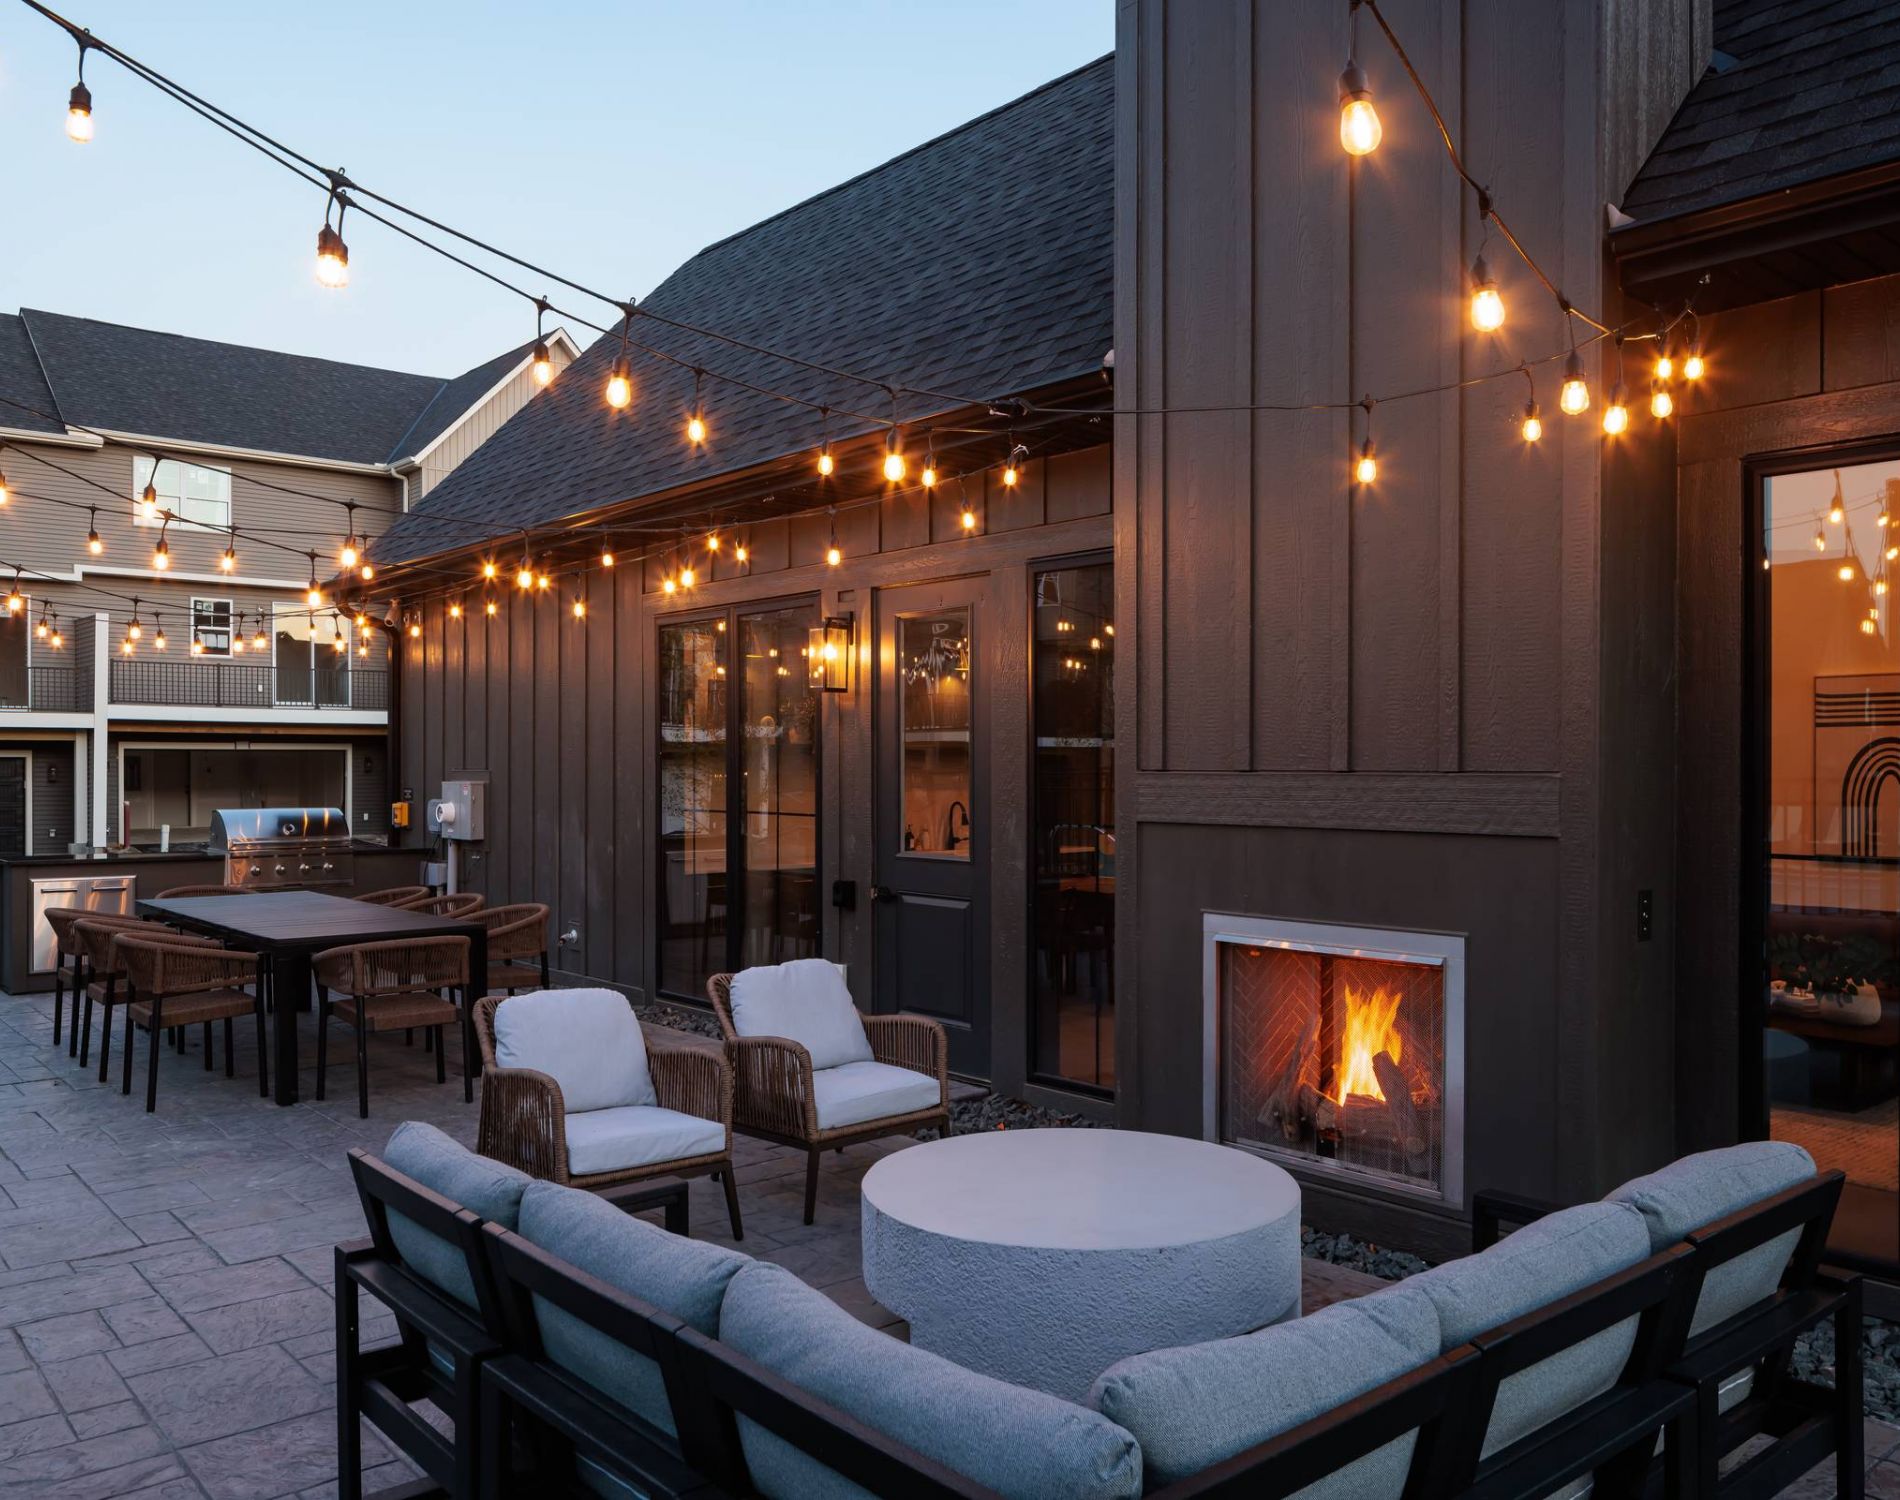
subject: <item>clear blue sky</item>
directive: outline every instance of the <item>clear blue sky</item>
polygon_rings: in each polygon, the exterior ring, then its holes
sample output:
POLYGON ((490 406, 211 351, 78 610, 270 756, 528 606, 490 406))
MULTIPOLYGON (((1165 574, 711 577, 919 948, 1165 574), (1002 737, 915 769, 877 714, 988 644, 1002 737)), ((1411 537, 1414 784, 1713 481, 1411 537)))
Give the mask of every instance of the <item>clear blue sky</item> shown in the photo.
MULTIPOLYGON (((297 149, 397 198, 614 294, 644 295, 696 249, 878 163, 1113 48, 1113 0, 512 0, 264 0, 55 0, 53 8, 297 149)), ((82 148, 62 133, 77 51, 65 34, 13 0, 0 3, 0 311, 23 306, 426 373, 451 375, 532 334, 529 306, 365 220, 350 221, 351 286, 339 294, 316 287, 311 270, 323 197, 95 53, 87 64, 98 136, 82 148)))

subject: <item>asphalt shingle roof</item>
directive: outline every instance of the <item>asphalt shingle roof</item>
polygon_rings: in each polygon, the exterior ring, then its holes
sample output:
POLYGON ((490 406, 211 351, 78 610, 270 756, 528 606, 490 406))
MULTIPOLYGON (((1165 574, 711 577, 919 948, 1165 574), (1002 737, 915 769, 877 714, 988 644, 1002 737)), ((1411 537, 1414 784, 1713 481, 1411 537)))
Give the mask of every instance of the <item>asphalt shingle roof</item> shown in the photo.
MULTIPOLYGON (((1097 370, 1112 341, 1112 58, 1103 58, 700 252, 639 304, 648 311, 817 362, 956 396, 989 399, 1097 370)), ((818 444, 819 414, 709 377, 703 386, 711 440, 696 452, 681 439, 694 388, 690 370, 633 350, 636 397, 624 413, 607 408, 600 393, 620 345, 617 333, 602 337, 381 539, 378 552, 388 561, 411 559, 613 504, 750 468, 818 444)), ((636 317, 631 336, 695 365, 871 417, 890 411, 883 392, 636 317)), ((957 400, 907 398, 898 415, 907 422, 961 405, 957 400)), ((869 429, 869 421, 833 415, 829 430, 834 439, 869 429)))
MULTIPOLYGON (((363 464, 393 463, 411 455, 445 429, 528 353, 525 344, 456 377, 443 379, 182 336, 24 308, 16 318, 0 316, 0 396, 57 415, 74 426, 173 440, 363 464)), ((60 432, 63 428, 0 403, 0 425, 60 432)))
POLYGON ((1719 0, 1714 16, 1717 63, 1695 86, 1625 195, 1622 210, 1641 222, 1741 200, 1855 169, 1900 159, 1900 0, 1719 0))

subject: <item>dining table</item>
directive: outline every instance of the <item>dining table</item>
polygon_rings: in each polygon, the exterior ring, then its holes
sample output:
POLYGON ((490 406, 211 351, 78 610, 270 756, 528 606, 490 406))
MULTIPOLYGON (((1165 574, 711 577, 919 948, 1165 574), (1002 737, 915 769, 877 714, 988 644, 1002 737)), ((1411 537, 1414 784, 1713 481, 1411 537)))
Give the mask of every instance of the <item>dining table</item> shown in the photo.
POLYGON ((140 914, 260 955, 273 1008, 273 1098, 280 1107, 298 1103, 299 1013, 310 1008, 313 955, 333 947, 397 939, 453 936, 470 940, 468 1004, 484 991, 487 972, 487 928, 478 918, 441 916, 391 907, 322 892, 300 890, 235 893, 209 896, 145 899, 136 904, 140 914))

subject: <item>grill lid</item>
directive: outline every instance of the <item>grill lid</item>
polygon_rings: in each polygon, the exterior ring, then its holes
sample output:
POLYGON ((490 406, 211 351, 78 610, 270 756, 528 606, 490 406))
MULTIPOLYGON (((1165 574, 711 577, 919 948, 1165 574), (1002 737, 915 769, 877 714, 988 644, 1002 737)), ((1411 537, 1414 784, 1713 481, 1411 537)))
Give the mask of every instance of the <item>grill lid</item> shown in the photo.
POLYGON ((341 809, 326 807, 282 807, 268 808, 217 809, 212 815, 208 851, 228 852, 234 847, 325 841, 347 842, 351 836, 348 822, 341 809))

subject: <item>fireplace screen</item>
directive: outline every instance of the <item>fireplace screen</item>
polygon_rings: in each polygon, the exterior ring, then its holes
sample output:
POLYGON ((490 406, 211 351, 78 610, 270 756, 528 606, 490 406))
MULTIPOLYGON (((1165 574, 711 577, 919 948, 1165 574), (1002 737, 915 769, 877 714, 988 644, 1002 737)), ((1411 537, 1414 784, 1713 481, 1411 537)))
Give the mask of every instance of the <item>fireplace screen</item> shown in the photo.
POLYGON ((1370 933, 1357 929, 1210 917, 1209 951, 1214 1049, 1210 1105, 1217 1139, 1315 1168, 1456 1203, 1461 1188, 1457 1158, 1462 1138, 1462 942, 1442 935, 1370 933))

